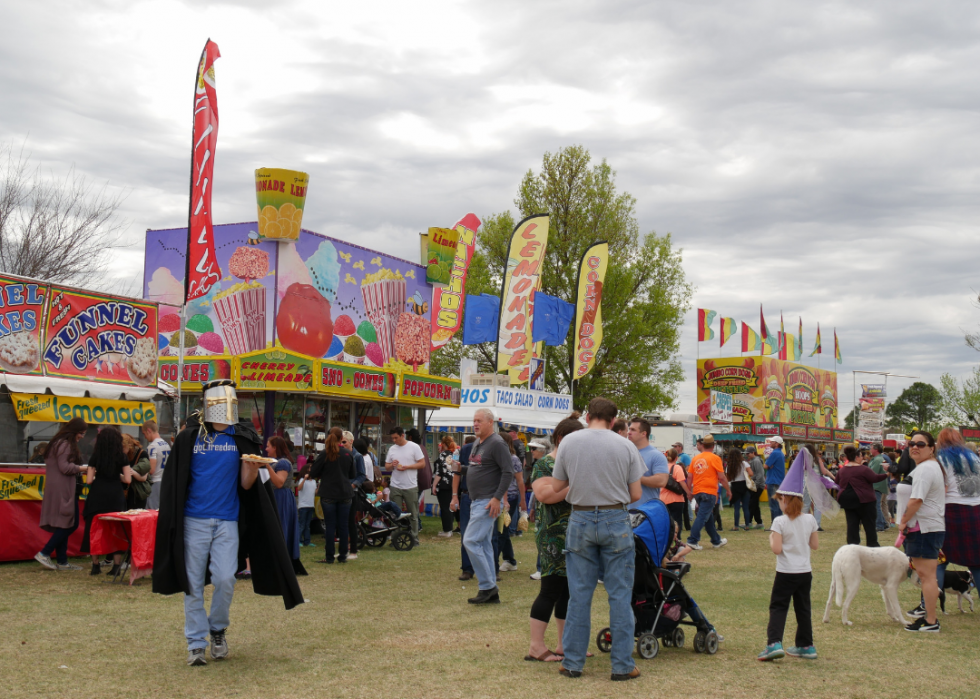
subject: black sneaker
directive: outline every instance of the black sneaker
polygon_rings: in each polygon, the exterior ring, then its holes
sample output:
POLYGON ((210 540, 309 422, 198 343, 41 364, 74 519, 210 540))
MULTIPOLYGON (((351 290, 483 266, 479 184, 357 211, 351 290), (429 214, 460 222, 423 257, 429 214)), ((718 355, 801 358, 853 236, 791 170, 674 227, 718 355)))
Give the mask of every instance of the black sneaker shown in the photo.
POLYGON ((924 616, 916 619, 913 623, 906 626, 904 630, 912 632, 927 632, 936 633, 940 632, 940 625, 938 622, 932 623, 927 622, 924 616))
POLYGON ((924 606, 920 601, 920 604, 915 608, 907 612, 907 615, 915 619, 924 618, 926 614, 924 606))
POLYGON ((205 656, 205 649, 193 649, 188 652, 187 663, 188 666, 206 666, 207 662, 205 656))
POLYGON ((468 603, 473 604, 500 604, 499 594, 499 590, 496 586, 488 590, 480 590, 476 597, 468 599, 468 603))

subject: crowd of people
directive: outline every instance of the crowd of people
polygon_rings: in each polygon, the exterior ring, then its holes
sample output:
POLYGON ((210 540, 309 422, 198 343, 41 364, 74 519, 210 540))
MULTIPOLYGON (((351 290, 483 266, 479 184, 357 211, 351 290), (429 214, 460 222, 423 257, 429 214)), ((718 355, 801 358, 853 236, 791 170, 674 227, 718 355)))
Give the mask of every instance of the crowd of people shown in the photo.
MULTIPOLYGON (((413 547, 420 544, 420 493, 430 493, 439 504, 439 538, 461 533, 459 580, 479 583, 472 605, 499 604, 501 573, 518 570, 512 540, 534 523, 538 558, 531 576, 541 587, 530 609, 528 661, 557 663, 562 676, 580 677, 588 654, 592 597, 601 583, 610 601, 612 680, 630 680, 640 675, 632 659, 633 615, 631 604, 634 548, 629 510, 660 499, 674 524, 670 559, 681 562, 689 552, 702 550, 702 531, 716 550, 729 542, 721 535, 720 496, 724 493, 733 510, 733 532, 764 528, 759 498, 768 493, 770 547, 776 558, 767 643, 758 659, 816 658, 810 615, 810 552, 817 549, 822 515, 844 510, 849 544, 879 545, 878 533, 895 527, 922 584, 922 598, 908 631, 939 632, 936 604, 948 564, 958 564, 980 574, 980 460, 955 429, 943 429, 935 440, 929 432, 915 431, 900 454, 873 443, 867 451, 845 446, 839 458, 829 458, 809 443, 786 459, 782 438, 770 437, 764 453, 753 445, 721 447, 710 434, 698 439, 691 455, 680 442, 662 451, 650 444, 651 424, 641 417, 623 421, 611 400, 592 399, 585 420, 576 413, 558 423, 550 438, 525 443, 509 430, 501 430, 492 411, 479 408, 463 445, 444 435, 431 464, 416 429, 393 428, 384 461, 389 481, 366 441, 334 426, 314 459, 294 459, 292 445, 280 435, 263 441, 248 424, 203 414, 192 416, 171 447, 151 421, 141 429, 148 446, 110 426, 100 429, 89 463, 82 465, 77 443, 89 427, 78 417, 65 424, 41 452, 48 470, 40 523, 52 536, 35 558, 48 569, 80 570, 67 560, 67 540, 80 525, 77 489, 88 485, 82 551, 88 553, 92 519, 98 514, 146 507, 159 510, 153 589, 164 594, 183 593, 189 665, 204 665, 209 635, 212 660, 228 657, 226 632, 235 577, 252 577, 255 593, 282 596, 287 608, 304 601, 295 577, 305 575, 299 549, 313 545, 310 526, 319 519, 324 533, 324 564, 344 563, 357 558, 366 508, 379 510, 404 523, 413 547), (783 649, 782 637, 790 603, 798 619, 795 645, 783 649), (215 588, 209 613, 205 613, 203 591, 206 572, 215 588), (545 638, 553 617, 558 639, 550 648, 545 638), (267 465, 247 458, 264 450, 269 458, 267 465)), ((122 551, 110 554, 111 575, 120 572, 122 551)), ((91 575, 100 574, 103 562, 93 555, 91 575)), ((229 381, 215 382, 226 394, 229 381)))

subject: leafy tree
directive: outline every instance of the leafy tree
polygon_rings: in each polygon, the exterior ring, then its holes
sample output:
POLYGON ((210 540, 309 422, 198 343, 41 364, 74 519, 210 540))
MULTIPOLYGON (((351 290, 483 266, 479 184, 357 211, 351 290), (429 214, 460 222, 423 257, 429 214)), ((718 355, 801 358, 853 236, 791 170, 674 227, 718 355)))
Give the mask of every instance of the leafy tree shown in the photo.
POLYGON ((957 426, 972 423, 980 427, 980 366, 974 368, 972 374, 959 383, 951 374, 945 373, 940 378, 940 387, 941 399, 940 417, 942 426, 957 426))
POLYGON ((905 432, 914 427, 924 428, 936 424, 942 404, 942 397, 940 393, 934 386, 921 382, 915 382, 903 391, 896 400, 888 405, 886 409, 887 428, 891 430, 905 432))
POLYGON ((844 419, 844 429, 856 429, 856 422, 855 418, 856 416, 857 408, 853 408, 844 419))
MULTIPOLYGON (((592 372, 574 384, 574 405, 582 410, 593 396, 602 395, 614 400, 624 412, 658 410, 675 404, 677 384, 683 379, 678 354, 683 317, 690 305, 692 287, 685 281, 680 250, 673 247, 670 235, 641 234, 635 214, 636 201, 630 194, 616 190, 615 172, 604 160, 595 165, 587 148, 572 145, 553 154, 545 153, 540 172, 527 171, 520 184, 515 202, 519 217, 504 211, 486 218, 478 236, 478 246, 467 284, 467 293, 500 293, 501 276, 506 266, 509 242, 516 219, 543 212, 550 213, 550 231, 543 268, 541 290, 575 305, 577 298, 577 274, 582 255, 594 242, 607 241, 611 254, 602 296, 603 338, 592 372)), ((571 388, 574 346, 571 331, 564 345, 545 348, 547 390, 567 393, 571 388)), ((483 370, 494 370, 495 343, 465 348, 451 344, 445 348, 445 362, 457 361, 459 356, 477 357, 483 370)), ((442 366, 443 358, 434 360, 434 367, 442 366)))

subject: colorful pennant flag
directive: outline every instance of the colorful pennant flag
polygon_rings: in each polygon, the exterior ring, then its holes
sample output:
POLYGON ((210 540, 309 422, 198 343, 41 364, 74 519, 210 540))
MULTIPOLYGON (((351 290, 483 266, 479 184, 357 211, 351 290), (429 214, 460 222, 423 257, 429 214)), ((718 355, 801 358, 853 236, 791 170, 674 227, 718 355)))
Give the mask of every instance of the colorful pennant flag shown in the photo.
POLYGON ((841 351, 839 346, 839 342, 836 333, 836 329, 834 329, 835 358, 838 364, 842 364, 842 356, 841 351))
POLYGON ((769 331, 764 319, 762 304, 760 304, 760 330, 762 338, 761 355, 771 355, 778 351, 778 340, 769 331))
POLYGON ((750 328, 746 323, 742 322, 741 352, 748 352, 762 349, 762 339, 759 334, 750 328))
POLYGON ((701 342, 713 339, 715 336, 713 329, 710 327, 716 314, 716 311, 698 308, 698 341, 701 342))
POLYGON ((720 320, 720 347, 724 347, 725 343, 737 332, 737 325, 735 319, 722 317, 720 320))
POLYGON ((784 327, 783 316, 781 311, 780 316, 780 329, 778 335, 779 348, 778 353, 778 358, 782 360, 787 360, 787 350, 786 335, 784 327))
POLYGON ((802 356, 803 336, 802 320, 800 317, 799 320, 798 335, 794 344, 794 360, 798 362, 801 361, 802 356))
POLYGON ((816 354, 822 354, 822 346, 820 328, 818 322, 818 327, 815 341, 815 345, 813 350, 809 356, 812 357, 816 354))

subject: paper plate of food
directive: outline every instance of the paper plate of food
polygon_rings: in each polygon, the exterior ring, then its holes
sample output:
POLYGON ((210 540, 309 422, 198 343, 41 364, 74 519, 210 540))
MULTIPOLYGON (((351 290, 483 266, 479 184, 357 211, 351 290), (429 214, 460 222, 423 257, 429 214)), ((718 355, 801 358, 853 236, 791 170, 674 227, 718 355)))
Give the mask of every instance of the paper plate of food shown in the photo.
POLYGON ((242 456, 243 460, 253 461, 268 465, 275 464, 278 460, 272 458, 260 456, 260 455, 247 454, 242 456))

